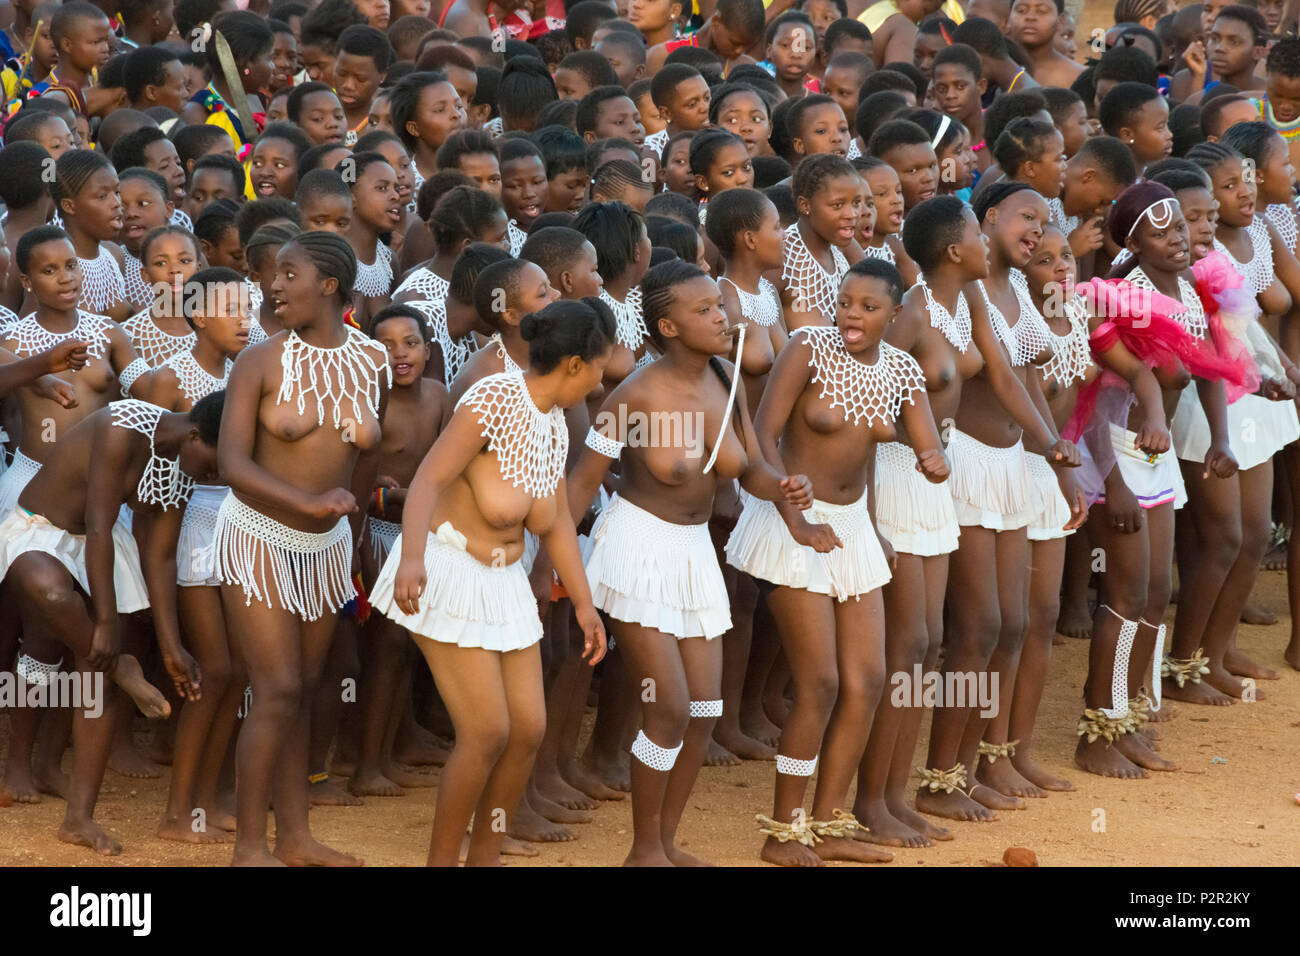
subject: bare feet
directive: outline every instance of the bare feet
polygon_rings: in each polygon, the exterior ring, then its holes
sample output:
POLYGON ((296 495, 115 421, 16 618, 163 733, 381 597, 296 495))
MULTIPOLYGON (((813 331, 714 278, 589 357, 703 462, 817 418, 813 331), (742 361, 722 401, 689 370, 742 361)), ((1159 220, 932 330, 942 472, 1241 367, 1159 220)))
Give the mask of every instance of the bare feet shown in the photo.
POLYGON ((714 732, 714 740, 722 747, 742 760, 774 760, 776 755, 776 748, 749 736, 738 730, 730 732, 726 731, 719 725, 714 732))
POLYGON ((1156 708, 1153 701, 1148 711, 1148 725, 1166 722, 1170 720, 1177 715, 1177 710, 1167 701, 1162 699, 1162 705, 1158 708, 1156 708))
POLYGON ((509 817, 507 833, 514 838, 534 843, 568 842, 577 838, 572 831, 547 819, 529 805, 526 795, 520 802, 514 813, 509 817))
POLYGON ((675 866, 661 848, 655 850, 639 852, 635 850, 629 854, 622 865, 626 867, 670 867, 675 866))
POLYGON ((1278 622, 1278 616, 1269 609, 1249 603, 1244 606, 1240 616, 1241 623, 1256 626, 1272 626, 1278 622))
POLYGON ((1004 794, 987 785, 978 782, 970 792, 971 799, 992 810, 1027 809, 1028 804, 1020 798, 1004 794))
POLYGON ((1232 674, 1222 667, 1211 663, 1210 668, 1210 673, 1203 676, 1202 682, 1230 697, 1236 699, 1241 699, 1248 696, 1255 701, 1265 699, 1266 695, 1255 686, 1253 679, 1243 679, 1232 674), (1251 690, 1251 694, 1247 696, 1246 691, 1249 686, 1251 690))
POLYGON ((289 866, 338 867, 356 867, 364 865, 362 859, 330 848, 309 837, 302 842, 286 843, 277 840, 274 856, 289 866))
MULTIPOLYGON (((502 856, 535 857, 540 856, 540 851, 529 844, 508 835, 503 836, 501 851, 502 856)), ((467 850, 467 841, 465 850, 462 854, 462 860, 467 850)))
POLYGON ((336 752, 333 756, 329 763, 329 773, 334 776, 346 778, 350 778, 356 771, 357 763, 354 759, 345 756, 340 753, 336 752))
POLYGON ((592 822, 593 816, 590 811, 582 810, 574 810, 556 803, 535 790, 530 790, 526 798, 530 806, 542 816, 553 823, 564 824, 583 824, 592 822))
POLYGON ((1204 681, 1198 682, 1187 681, 1181 689, 1174 680, 1167 678, 1162 681, 1162 699, 1167 700, 1171 699, 1196 704, 1220 706, 1225 706, 1235 703, 1234 699, 1217 690, 1204 681))
POLYGON ((892 861, 894 855, 889 852, 877 849, 868 843, 848 837, 827 837, 813 848, 813 852, 824 861, 842 861, 864 863, 883 863, 892 861))
POLYGON ((382 773, 376 771, 363 774, 355 774, 349 779, 347 788, 350 793, 359 796, 399 797, 405 795, 405 791, 396 783, 382 773))
POLYGON ((1275 680, 1280 679, 1279 673, 1274 669, 1255 661, 1236 648, 1229 648, 1226 652, 1224 658, 1224 668, 1231 674, 1240 677, 1247 677, 1259 680, 1275 680))
POLYGON ((108 768, 118 775, 130 778, 145 779, 155 779, 161 776, 161 769, 137 751, 129 735, 117 738, 108 760, 108 768))
POLYGON ((977 768, 976 777, 980 782, 1006 796, 1019 797, 1046 798, 1047 793, 1022 776, 1008 758, 1002 758, 992 762, 981 762, 977 768))
POLYGON ((930 839, 915 829, 896 819, 889 811, 884 801, 880 800, 865 804, 854 804, 854 814, 863 825, 862 829, 854 831, 854 837, 860 841, 887 846, 918 848, 926 847, 932 845, 930 839))
POLYGON ((718 743, 716 739, 710 738, 707 752, 704 761, 704 766, 736 766, 741 764, 741 759, 729 750, 718 743))
POLYGON ((960 791, 944 792, 945 791, 931 792, 928 787, 918 791, 916 798, 916 807, 919 812, 950 819, 968 822, 989 822, 997 819, 996 813, 960 791))
POLYGON ((815 867, 823 865, 822 860, 813 850, 792 840, 782 844, 773 837, 768 837, 760 852, 760 859, 778 866, 797 867, 815 867))
POLYGON ((565 780, 581 792, 598 801, 624 800, 624 793, 609 787, 580 760, 575 757, 567 760, 561 759, 559 765, 561 773, 565 780))
POLYGON ((170 716, 170 705, 164 695, 145 679, 140 663, 133 655, 121 653, 110 679, 129 695, 141 712, 150 719, 161 719, 170 716))
POLYGON ((1178 769, 1177 765, 1157 755, 1141 735, 1135 734, 1126 734, 1116 739, 1114 747, 1132 763, 1146 770, 1167 771, 1173 771, 1178 769))
POLYGON ((1271 571, 1281 571, 1287 569, 1288 557, 1287 545, 1285 540, 1278 540, 1265 554, 1261 560, 1261 569, 1271 571))
POLYGON ((11 747, 3 783, 3 789, 11 797, 13 802, 27 804, 33 804, 41 802, 40 790, 29 767, 23 766, 23 761, 15 760, 11 747))
POLYGON ((1089 744, 1084 736, 1080 736, 1075 755, 1075 763, 1081 769, 1087 772, 1103 776, 1130 779, 1144 778, 1148 775, 1146 771, 1132 762, 1114 747, 1100 737, 1089 744))
POLYGON ((953 833, 947 828, 937 825, 923 816, 901 801, 897 803, 893 802, 886 796, 886 805, 890 814, 897 820, 932 840, 946 842, 954 839, 953 833))
POLYGON ((598 806, 597 801, 566 781, 554 765, 544 771, 536 770, 533 777, 534 791, 549 801, 570 810, 593 810, 598 806))
POLYGON ((1023 778, 1045 791, 1069 792, 1077 789, 1070 781, 1054 776, 1035 763, 1029 754, 1018 753, 1010 758, 1015 768, 1023 778))
POLYGON ((586 768, 609 789, 626 793, 630 793, 631 789, 629 754, 623 754, 608 760, 592 755, 586 764, 586 768))
POLYGON ((365 803, 361 798, 353 795, 346 790, 337 782, 328 778, 317 783, 309 783, 309 798, 312 806, 361 806, 365 803))
POLYGON ((155 835, 161 839, 200 845, 233 842, 234 834, 223 829, 204 826, 196 831, 193 819, 177 819, 173 820, 163 819, 155 835))
POLYGON ((1093 622, 1091 612, 1086 602, 1082 605, 1062 603, 1056 627, 1056 632, 1068 638, 1086 639, 1091 637, 1093 622))
POLYGON ((674 845, 667 847, 665 853, 674 866, 681 867, 712 867, 716 865, 702 860, 674 845))
POLYGON ((775 749, 779 743, 781 728, 769 720, 761 708, 756 708, 750 713, 742 712, 740 716, 740 723, 741 731, 744 735, 772 748, 775 756, 775 749))
POLYGON ((283 867, 287 865, 264 848, 260 851, 251 853, 241 853, 237 849, 231 862, 232 867, 283 867))
POLYGON ((403 766, 395 762, 390 762, 383 770, 384 775, 403 788, 416 789, 433 788, 436 784, 437 778, 433 773, 419 772, 411 767, 403 766))
POLYGON ((765 692, 762 699, 763 711, 767 719, 779 728, 784 726, 785 722, 788 717, 790 705, 782 692, 770 693, 765 692))
POLYGON ((112 856, 119 855, 123 845, 101 828, 92 820, 71 820, 65 817, 57 832, 57 837, 61 842, 87 847, 102 855, 112 856))
POLYGON ((219 829, 234 833, 236 829, 237 822, 233 810, 222 805, 220 801, 211 801, 212 805, 204 808, 207 814, 206 822, 209 829, 219 829))

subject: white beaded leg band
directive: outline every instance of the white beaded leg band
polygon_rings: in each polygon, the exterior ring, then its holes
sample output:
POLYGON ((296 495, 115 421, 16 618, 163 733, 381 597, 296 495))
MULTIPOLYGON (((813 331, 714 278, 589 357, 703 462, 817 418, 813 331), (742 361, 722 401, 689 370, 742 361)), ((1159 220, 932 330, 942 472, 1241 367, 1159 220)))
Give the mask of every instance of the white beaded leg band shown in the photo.
POLYGON ((630 752, 648 768, 666 773, 671 770, 683 745, 680 743, 672 748, 664 748, 654 743, 645 735, 644 731, 639 731, 630 752))
POLYGON ((1162 676, 1162 664, 1165 653, 1165 644, 1167 632, 1167 625, 1162 623, 1157 627, 1140 618, 1142 623, 1150 627, 1155 627, 1157 632, 1152 661, 1152 673, 1150 683, 1151 711, 1159 711, 1161 704, 1162 676))
POLYGON ((1110 718, 1122 718, 1128 714, 1128 666, 1138 625, 1137 621, 1125 619, 1107 605, 1101 606, 1121 621, 1121 626, 1118 638, 1112 672, 1111 706, 1099 709, 1110 718))
POLYGON ((692 700, 689 704, 689 717, 694 718, 716 718, 721 716, 723 712, 723 700, 692 700))
POLYGON ((776 770, 778 774, 805 777, 810 777, 815 771, 819 757, 815 756, 810 760, 802 760, 778 754, 776 758, 776 770))
POLYGON ((48 686, 52 675, 58 671, 63 659, 51 664, 42 662, 22 652, 18 658, 16 668, 18 674, 29 684, 33 685, 48 686))

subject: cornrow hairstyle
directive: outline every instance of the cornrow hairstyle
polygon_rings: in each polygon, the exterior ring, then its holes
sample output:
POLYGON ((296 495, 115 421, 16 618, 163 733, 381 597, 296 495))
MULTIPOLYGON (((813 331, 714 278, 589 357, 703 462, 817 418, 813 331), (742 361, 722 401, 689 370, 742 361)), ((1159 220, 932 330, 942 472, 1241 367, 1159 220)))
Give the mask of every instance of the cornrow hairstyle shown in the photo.
POLYGON ((171 201, 171 191, 168 183, 158 172, 142 167, 136 166, 127 168, 119 172, 119 183, 124 183, 131 180, 141 180, 146 182, 156 191, 164 204, 171 201))
POLYGON ((576 132, 576 119, 579 103, 574 100, 557 100, 547 104, 537 113, 536 128, 540 129, 549 126, 559 126, 576 132))
MULTIPOLYGON (((765 21, 765 7, 761 0, 720 0, 715 9, 720 20, 730 33, 742 38, 749 38, 751 45, 763 35, 765 21)), ((846 8, 843 0, 834 0, 840 10, 841 17, 847 16, 846 8)))
POLYGON ((1289 78, 1300 78, 1300 37, 1284 37, 1276 42, 1270 50, 1266 59, 1266 73, 1275 74, 1289 78))
POLYGON ((286 106, 286 113, 289 123, 300 124, 305 101, 308 97, 317 93, 328 93, 332 96, 336 96, 332 87, 328 84, 317 81, 310 81, 294 87, 289 94, 286 106))
POLYGON ((25 275, 29 272, 32 254, 37 246, 54 241, 67 241, 71 246, 71 239, 63 229, 52 225, 46 225, 29 230, 21 236, 15 248, 14 257, 20 274, 25 275))
POLYGON ((254 233, 260 228, 268 223, 278 220, 283 220, 301 227, 301 218, 297 205, 289 199, 277 196, 261 197, 254 201, 241 204, 236 217, 236 225, 239 230, 241 245, 248 246, 254 233))
POLYGON ((979 222, 983 224, 989 210, 998 206, 1007 199, 1019 192, 1026 190, 1032 191, 1032 187, 1025 183, 1006 180, 1002 180, 987 189, 977 197, 973 207, 979 222))
POLYGON ((492 328, 499 328, 502 305, 509 308, 516 298, 520 287, 522 273, 534 264, 522 259, 508 258, 502 261, 490 264, 479 272, 475 282, 472 302, 480 318, 492 328), (500 301, 500 293, 504 293, 505 302, 500 301))
POLYGON ((129 54, 124 67, 123 84, 129 102, 135 103, 143 96, 146 85, 161 86, 166 82, 166 66, 173 61, 179 62, 178 54, 166 47, 151 46, 138 48, 129 54))
POLYGON ((449 191, 460 186, 467 186, 477 189, 477 183, 466 174, 458 170, 444 170, 435 173, 422 184, 417 193, 417 216, 427 223, 439 200, 449 191))
POLYGON ((454 263, 449 281, 449 297, 470 306, 474 306, 474 291, 478 277, 484 269, 495 263, 513 260, 509 253, 494 245, 474 241, 461 252, 454 263))
POLYGON ((338 282, 338 293, 341 304, 346 305, 351 299, 357 271, 357 261, 355 253, 347 240, 333 232, 313 231, 300 234, 289 243, 301 247, 317 270, 326 278, 335 278, 338 282))
POLYGON ((832 98, 824 94, 809 93, 795 100, 785 116, 785 123, 788 134, 792 140, 796 138, 803 138, 803 126, 805 114, 814 109, 828 105, 835 105, 838 109, 838 103, 832 98))
MULTIPOLYGON (((659 325, 661 319, 671 318, 676 295, 675 288, 696 279, 709 277, 695 262, 674 258, 653 267, 646 274, 641 283, 643 318, 652 340, 661 351, 665 348, 666 343, 659 325)), ((729 391, 731 386, 731 380, 718 356, 710 356, 708 365, 729 391)), ((742 419, 738 408, 732 408, 732 419, 744 444, 742 419)))
POLYGON ((389 92, 389 101, 392 125, 395 132, 408 152, 414 153, 419 137, 407 129, 407 124, 414 118, 421 95, 425 89, 438 83, 448 82, 443 74, 430 71, 423 71, 409 74, 401 79, 389 92))
POLYGON ((743 188, 734 188, 723 191, 710 200, 705 226, 707 236, 718 249, 724 260, 729 260, 734 254, 738 240, 743 232, 759 229, 771 204, 764 194, 755 189, 743 188))
POLYGON ((546 173, 549 180, 568 172, 581 169, 586 173, 586 144, 573 130, 560 126, 551 125, 542 127, 532 134, 532 139, 542 153, 546 166, 546 173))
POLYGON ((761 190, 783 181, 791 175, 792 169, 790 163, 778 156, 765 156, 759 155, 751 160, 754 172, 754 187, 761 190))
POLYGON ((386 33, 368 24, 355 24, 344 29, 339 36, 337 45, 339 53, 366 57, 372 59, 380 75, 384 74, 396 59, 396 55, 386 33))
POLYGON ((998 60, 1009 59, 1009 52, 1005 37, 996 24, 991 21, 977 17, 971 17, 958 26, 952 35, 953 44, 962 44, 972 48, 979 54, 998 60))
POLYGON ((297 171, 299 181, 309 173, 319 169, 332 169, 332 166, 324 166, 324 160, 329 154, 341 151, 351 154, 352 150, 345 146, 340 142, 328 142, 310 148, 299 157, 297 171))
POLYGON ((994 143, 1005 127, 1012 119, 1022 116, 1028 117, 1046 109, 1046 102, 1041 92, 1035 89, 1030 89, 1022 92, 1004 93, 995 98, 993 105, 985 112, 985 143, 994 143))
POLYGON ((578 101, 574 121, 574 127, 577 134, 584 137, 587 132, 595 132, 599 117, 601 107, 605 102, 618 98, 624 98, 628 96, 627 92, 616 83, 599 86, 591 90, 578 101))
POLYGON ((1220 138, 1219 142, 1252 161, 1257 169, 1264 165, 1271 150, 1287 150, 1285 142, 1275 130, 1266 123, 1257 121, 1233 124, 1220 138))
POLYGON ((570 53, 560 61, 559 68, 573 71, 583 77, 590 88, 618 84, 618 77, 610 63, 603 55, 593 50, 589 49, 570 53))
POLYGON ((380 310, 372 317, 367 334, 373 338, 377 338, 376 331, 381 324, 392 319, 402 318, 411 320, 418 329, 423 341, 427 344, 430 340, 430 332, 426 318, 421 312, 413 307, 402 304, 394 304, 380 310))
POLYGON ((8 210, 29 209, 50 193, 44 174, 49 157, 48 153, 38 142, 22 141, 13 143, 0 151, 0 198, 8 210))
POLYGON ((326 52, 332 54, 337 52, 337 42, 343 30, 350 26, 367 24, 368 20, 351 0, 323 0, 301 18, 299 46, 317 46, 326 52))
POLYGON ((225 172, 230 176, 238 194, 243 195, 246 185, 246 172, 242 164, 236 159, 226 154, 216 153, 200 157, 194 164, 191 180, 201 171, 205 169, 218 169, 225 172))
POLYGON ((700 254, 700 238, 698 230, 675 220, 660 216, 647 216, 644 221, 652 246, 660 246, 672 249, 677 256, 686 262, 697 262, 700 254))
POLYGON ((113 170, 110 160, 100 152, 83 149, 66 151, 55 163, 55 178, 49 189, 57 207, 62 210, 62 202, 66 199, 74 199, 95 174, 105 169, 113 170))
POLYGON ((606 153, 616 150, 626 150, 639 158, 641 154, 640 147, 628 140, 617 137, 606 138, 586 145, 585 160, 588 173, 593 175, 597 167, 604 162, 606 153))
POLYGON ((622 202, 592 202, 581 209, 574 221, 574 227, 588 239, 596 249, 599 273, 607 283, 617 281, 623 277, 631 265, 645 228, 642 216, 622 202))
POLYGON ((591 181, 591 193, 593 197, 600 196, 609 199, 622 197, 629 188, 652 192, 654 187, 646 178, 642 167, 626 159, 612 159, 598 168, 591 181))
POLYGON ((119 172, 128 168, 144 166, 146 162, 145 153, 146 147, 156 142, 166 140, 166 134, 156 126, 145 126, 125 134, 113 145, 110 154, 113 165, 119 172))
POLYGON ((169 223, 151 230, 144 237, 141 245, 140 256, 141 261, 147 261, 152 244, 166 236, 173 235, 180 236, 186 239, 191 245, 197 259, 202 253, 197 238, 194 233, 180 226, 169 223))
POLYGON ((930 144, 930 135, 918 125, 907 120, 893 119, 879 127, 872 135, 868 143, 868 153, 882 159, 891 151, 902 146, 930 144))
POLYGON ((949 148, 968 130, 960 121, 929 109, 919 109, 906 111, 898 118, 912 122, 921 127, 929 135, 937 153, 949 148), (943 128, 943 133, 935 144, 934 139, 943 128), (948 121, 945 129, 944 124, 945 117, 948 121))
POLYGON ((1050 138, 1056 131, 1056 127, 1043 121, 1025 117, 1017 117, 1009 122, 993 146, 993 153, 999 166, 1007 176, 1014 177, 1024 163, 1041 160, 1046 149, 1050 138))
POLYGON ((948 246, 960 243, 966 226, 964 211, 967 207, 963 201, 954 196, 937 196, 917 204, 909 213, 904 221, 901 239, 908 256, 913 259, 923 273, 932 269, 940 263, 948 246))
POLYGON ((1190 149, 1185 158, 1194 163, 1208 174, 1212 174, 1215 169, 1227 162, 1232 161, 1240 162, 1243 157, 1238 151, 1221 140, 1217 142, 1207 142, 1198 144, 1190 149))
POLYGON ((520 327, 520 334, 529 344, 529 363, 532 370, 540 374, 550 373, 565 359, 572 356, 588 362, 607 353, 615 341, 616 322, 609 307, 597 297, 585 297, 579 300, 556 300, 538 312, 524 317, 520 327))
POLYGON ((856 171, 845 158, 832 154, 814 154, 803 161, 795 170, 790 185, 794 197, 811 199, 832 180, 847 176, 856 177, 856 171))
MULTIPOLYGON (((275 139, 288 143, 295 151, 295 161, 300 159, 313 145, 301 128, 292 122, 280 121, 268 125, 257 139, 259 143, 271 139, 275 139)), ((386 131, 374 131, 388 135, 386 131)))
MULTIPOLYGON (((192 288, 198 287, 206 289, 212 286, 227 285, 242 286, 245 278, 233 269, 226 267, 208 267, 197 272, 186 284, 192 288)), ((196 329, 194 318, 196 313, 202 313, 204 306, 208 299, 208 295, 184 295, 182 302, 182 313, 187 323, 192 329, 196 329)))
POLYGON ((537 114, 543 106, 559 98, 552 78, 544 63, 534 56, 516 56, 507 62, 498 90, 497 103, 504 125, 514 129, 526 129, 531 127, 537 114))
POLYGON ((1165 0, 1117 0, 1114 9, 1114 24, 1139 23, 1145 17, 1159 17, 1166 6, 1165 0))
POLYGON ((270 223, 259 226, 245 243, 245 252, 246 260, 250 268, 262 272, 267 254, 280 248, 301 234, 301 229, 295 224, 270 223))
POLYGON ((1117 136, 1124 127, 1131 123, 1135 114, 1147 104, 1160 98, 1160 94, 1154 85, 1149 86, 1140 82, 1122 82, 1113 87, 1106 95, 1099 106, 1099 119, 1107 134, 1117 136))
POLYGON ((1194 171, 1178 168, 1168 168, 1159 172, 1153 173, 1148 172, 1145 178, 1149 181, 1158 183, 1165 186, 1175 193, 1189 189, 1204 189, 1212 192, 1212 186, 1205 172, 1198 168, 1194 171))
POLYGON ((489 154, 497 158, 498 152, 495 142, 490 135, 480 130, 464 129, 457 131, 447 138, 435 154, 435 162, 438 169, 455 169, 459 167, 460 160, 464 155, 489 154))
POLYGON ((651 98, 655 106, 659 108, 667 108, 671 106, 674 98, 677 85, 689 79, 702 76, 698 69, 683 63, 665 64, 651 79, 651 98))
POLYGON ((474 186, 456 186, 445 193, 437 202, 427 221, 433 237, 435 246, 440 251, 449 251, 465 240, 476 241, 484 229, 501 214, 503 207, 494 196, 474 186))
POLYGON ((976 83, 983 77, 983 63, 978 53, 971 47, 964 44, 955 43, 937 52, 931 68, 936 70, 940 65, 954 64, 964 67, 969 71, 976 83))
POLYGON ((855 127, 858 137, 867 144, 878 127, 895 118, 909 109, 908 103, 900 93, 890 90, 882 90, 860 99, 855 120, 855 127))
POLYGON ((725 101, 733 96, 744 94, 754 96, 761 105, 770 122, 771 114, 771 108, 767 100, 757 88, 749 83, 729 80, 712 91, 710 105, 709 118, 710 124, 717 125, 725 101))
MULTIPOLYGON (((261 55, 269 53, 274 45, 274 35, 262 16, 247 10, 236 10, 220 14, 212 20, 212 28, 226 39, 236 66, 241 68, 254 61, 261 55)), ((215 75, 220 75, 221 67, 217 42, 208 42, 206 46, 207 62, 215 75)))
POLYGON ((1194 173, 1201 177, 1208 183, 1210 179, 1197 164, 1183 157, 1168 157, 1148 166, 1144 174, 1144 178, 1149 179, 1157 175, 1174 170, 1194 173))
POLYGON ((697 132, 691 140, 689 155, 690 170, 693 175, 707 175, 718 153, 727 146, 739 145, 742 149, 746 148, 743 140, 737 135, 726 130, 707 128, 697 132))
POLYGON ((884 260, 872 257, 865 257, 849 268, 848 274, 855 276, 880 279, 885 283, 892 302, 896 306, 900 304, 906 287, 902 276, 894 265, 884 260))

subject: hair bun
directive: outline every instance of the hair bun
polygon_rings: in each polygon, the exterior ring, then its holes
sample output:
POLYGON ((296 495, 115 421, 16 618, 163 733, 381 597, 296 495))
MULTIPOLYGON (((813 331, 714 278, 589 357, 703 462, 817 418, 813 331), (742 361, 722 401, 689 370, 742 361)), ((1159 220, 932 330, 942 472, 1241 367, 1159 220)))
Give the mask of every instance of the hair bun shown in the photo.
POLYGON ((541 331, 543 324, 536 314, 528 314, 521 319, 520 330, 520 334, 525 341, 531 341, 536 338, 541 331))

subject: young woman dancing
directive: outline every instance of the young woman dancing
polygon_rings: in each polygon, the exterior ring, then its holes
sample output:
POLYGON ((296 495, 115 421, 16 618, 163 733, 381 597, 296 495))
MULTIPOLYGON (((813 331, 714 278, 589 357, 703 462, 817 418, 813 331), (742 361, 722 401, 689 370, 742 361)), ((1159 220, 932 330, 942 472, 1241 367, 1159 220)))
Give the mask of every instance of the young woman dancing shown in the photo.
POLYGON ((126 295, 121 251, 115 241, 123 225, 118 175, 103 153, 89 150, 70 150, 56 161, 51 193, 63 225, 76 250, 83 276, 79 306, 90 313, 108 316, 118 322, 124 322, 132 313, 132 306, 126 295))
POLYGON ((614 320, 597 299, 554 303, 523 321, 520 332, 529 343, 529 370, 488 375, 464 394, 450 422, 417 470, 403 507, 402 530, 371 594, 372 606, 414 634, 456 728, 456 742, 440 781, 428 865, 455 866, 466 827, 474 819, 466 860, 467 865, 497 865, 508 820, 522 796, 545 724, 539 642, 543 632, 522 560, 525 529, 539 536, 572 600, 585 640, 584 655, 593 665, 605 655, 605 633, 591 600, 566 496, 563 474, 569 438, 562 409, 581 402, 600 381, 614 338, 614 320))
POLYGON ((834 314, 840 284, 851 262, 862 256, 853 239, 863 200, 855 167, 842 157, 831 154, 818 154, 800 164, 790 182, 798 212, 797 221, 786 230, 783 264, 779 289, 790 331, 806 325, 829 325, 834 314))
POLYGON ((818 865, 825 858, 880 863, 893 857, 853 840, 857 820, 841 809, 870 734, 871 720, 885 684, 884 603, 879 588, 890 579, 890 565, 867 506, 877 441, 897 437, 896 420, 906 422, 925 479, 942 483, 948 473, 918 362, 905 352, 879 340, 901 305, 904 281, 892 264, 866 258, 849 269, 839 293, 834 327, 808 326, 797 331, 776 362, 754 426, 767 460, 812 473, 814 482, 840 501, 817 500, 803 515, 789 505, 748 498, 728 546, 728 561, 775 587, 766 597, 779 628, 795 684, 795 702, 784 727, 778 756, 774 815, 759 818, 766 839, 761 858, 782 865, 818 865), (804 818, 802 806, 807 780, 818 767, 819 753, 823 759, 810 821, 804 818))
POLYGON ((357 260, 346 240, 332 233, 303 233, 280 249, 271 290, 276 314, 284 330, 241 354, 227 387, 229 413, 220 441, 220 473, 233 489, 218 511, 215 535, 215 573, 222 581, 223 609, 249 671, 254 701, 241 729, 237 751, 236 865, 353 865, 360 861, 316 842, 308 826, 308 714, 330 646, 338 610, 356 595, 350 573, 361 514, 358 505, 374 488, 384 406, 392 374, 383 348, 343 322, 342 312, 351 300, 357 260), (275 855, 267 850, 266 815, 273 801, 277 821, 275 855))
POLYGON ((633 843, 626 865, 700 865, 700 861, 675 846, 675 834, 719 716, 722 648, 714 639, 731 628, 728 595, 707 525, 720 480, 739 479, 750 493, 765 500, 784 498, 800 509, 811 505, 811 489, 806 477, 780 475, 764 458, 733 374, 717 357, 730 351, 732 340, 717 284, 694 264, 673 259, 648 272, 641 284, 649 333, 663 356, 618 386, 606 399, 583 454, 570 476, 569 503, 574 517, 584 515, 612 461, 622 462, 613 497, 593 526, 587 569, 596 606, 608 613, 634 679, 654 692, 641 695, 643 724, 632 748, 633 843), (618 422, 651 416, 691 422, 697 439, 690 440, 685 427, 648 441, 637 430, 620 436, 618 422))
POLYGON ((199 271, 201 259, 197 240, 192 233, 178 226, 164 225, 149 232, 141 246, 143 275, 150 293, 149 302, 122 324, 139 356, 151 369, 159 366, 175 355, 188 351, 194 346, 195 336, 183 313, 184 285, 199 271), (159 294, 160 289, 168 289, 165 293, 159 294))

